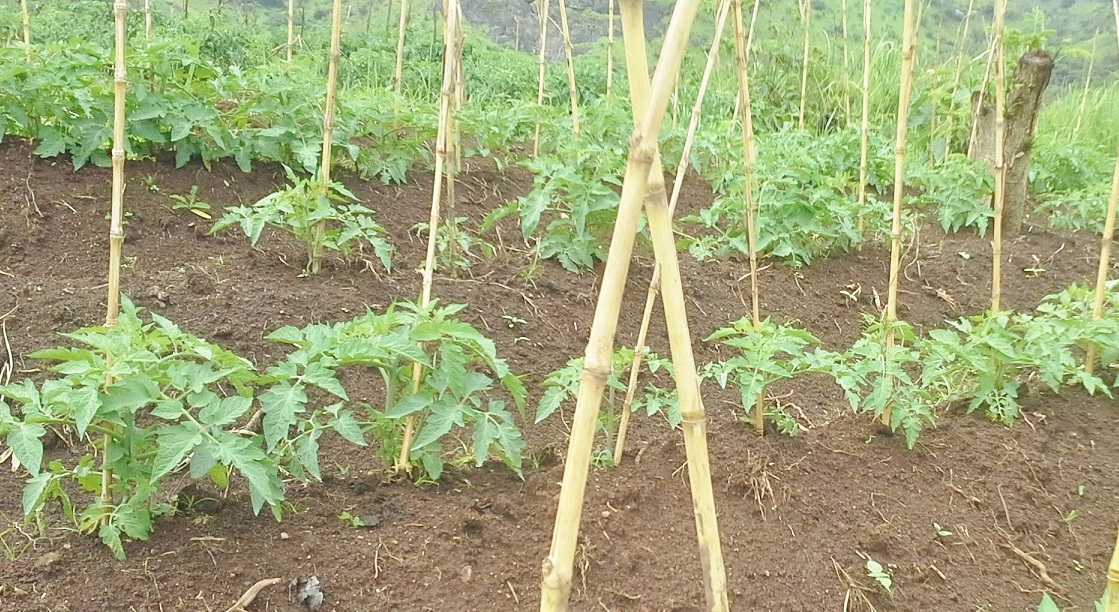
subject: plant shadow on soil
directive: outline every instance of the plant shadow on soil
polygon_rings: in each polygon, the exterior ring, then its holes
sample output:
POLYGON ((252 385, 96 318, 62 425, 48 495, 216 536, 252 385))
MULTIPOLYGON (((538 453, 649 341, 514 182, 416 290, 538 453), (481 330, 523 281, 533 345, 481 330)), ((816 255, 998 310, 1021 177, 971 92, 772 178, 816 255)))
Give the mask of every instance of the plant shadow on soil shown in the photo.
MULTIPOLYGON (((911 451, 860 416, 852 416, 835 386, 810 376, 771 391, 809 430, 795 438, 756 437, 745 423, 737 393, 705 388, 714 483, 732 606, 737 609, 798 611, 843 610, 846 597, 879 610, 1033 610, 1045 590, 1060 589, 1058 602, 1087 610, 1102 591, 1119 509, 1117 402, 1076 392, 1034 394, 1024 400, 1025 419, 1010 429, 973 416, 944 413, 911 451), (883 564, 894 576, 892 596, 867 577, 865 556, 883 564), (1045 566, 1050 585, 1012 546, 1045 566)), ((117 563, 97 540, 60 529, 38 539, 19 523, 22 475, 0 470, 0 532, 10 558, 0 561, 0 608, 11 611, 224 610, 258 579, 319 576, 330 610, 517 610, 537 607, 540 562, 547 553, 563 464, 549 460, 520 479, 500 466, 448 471, 437 488, 384 482, 370 452, 336 442, 323 446, 324 483, 288 487, 289 509, 283 522, 252 515, 246 494, 236 488, 212 514, 186 513, 159 520, 152 540, 127 544, 128 560, 117 563), (365 529, 338 518, 345 511, 366 521, 365 529)), ((266 367, 284 352, 262 336, 282 325, 339 320, 418 295, 425 244, 410 228, 428 217, 431 175, 418 172, 402 187, 344 180, 361 200, 375 209, 398 249, 392 275, 330 260, 319 277, 300 277, 302 248, 267 230, 257 249, 235 234, 207 237, 208 222, 172 207, 168 194, 187 194, 191 187, 219 213, 222 205, 253 202, 284 182, 280 167, 261 165, 248 175, 225 163, 176 169, 166 162, 129 162, 123 289, 135 302, 266 367)), ((59 333, 103 320, 110 171, 35 158, 27 144, 11 140, 0 146, 0 307, 19 375, 44 375, 27 353, 60 343, 59 333)), ((705 608, 681 436, 659 420, 636 418, 623 466, 591 471, 571 600, 573 610, 691 611, 705 608)), ((545 375, 583 352, 602 270, 576 276, 547 261, 526 279, 524 248, 514 224, 486 238, 507 247, 463 278, 437 277, 434 295, 446 303, 466 303, 463 316, 490 336, 536 396, 545 375)), ((860 335, 863 314, 877 312, 873 295, 885 296, 887 252, 870 247, 797 270, 769 261, 761 276, 763 313, 813 330, 828 348, 844 348, 860 335)), ((900 315, 922 330, 985 308, 989 284, 988 239, 926 227, 906 252, 900 315)), ((1042 296, 1094 277, 1098 237, 1036 228, 1006 245, 1006 306, 1029 310, 1042 296)), ((699 363, 722 357, 703 337, 748 313, 744 259, 700 263, 681 255, 690 321, 699 363)), ((476 160, 459 179, 460 211, 475 228, 488 210, 528 191, 532 176, 513 168, 502 174, 476 160)), ((647 249, 634 260, 619 328, 618 344, 633 343, 653 262, 647 249)), ((524 428, 530 451, 560 457, 567 443, 564 415, 524 428)), ((299 610, 282 586, 263 591, 250 610, 299 610)), ((688 179, 681 204, 684 215, 710 203, 712 195, 698 180, 688 179)), ((653 350, 668 354, 662 313, 658 309, 649 342, 653 350)), ((377 390, 358 382, 350 397, 377 404, 377 390)))

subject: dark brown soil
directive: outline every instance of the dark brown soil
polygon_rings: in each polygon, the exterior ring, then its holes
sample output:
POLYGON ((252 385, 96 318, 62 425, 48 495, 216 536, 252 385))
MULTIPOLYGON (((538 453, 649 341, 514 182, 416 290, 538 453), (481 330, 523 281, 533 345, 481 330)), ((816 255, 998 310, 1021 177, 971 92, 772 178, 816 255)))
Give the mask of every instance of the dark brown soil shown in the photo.
MULTIPOLYGON (((1073 392, 1025 398, 1026 419, 1010 430, 967 415, 944 414, 911 451, 860 416, 851 416, 834 386, 808 378, 780 390, 782 401, 810 430, 796 438, 757 437, 743 424, 736 394, 705 388, 712 464, 732 605, 736 609, 798 611, 841 610, 860 593, 878 610, 1033 610, 1045 590, 1057 590, 1062 605, 1085 611, 1101 593, 1119 511, 1117 403, 1073 392), (889 597, 866 575, 864 556, 892 570, 895 592, 889 597)), ((21 475, 0 470, 0 539, 8 556, 0 562, 0 609, 14 611, 225 610, 258 579, 319 576, 328 599, 324 610, 511 610, 537 607, 540 563, 548 551, 562 465, 554 461, 527 470, 523 481, 504 469, 455 470, 436 487, 383 482, 375 458, 339 443, 324 455, 325 483, 288 487, 291 507, 283 523, 252 515, 246 496, 235 492, 215 513, 160 518, 152 540, 127 544, 128 560, 118 563, 100 542, 69 530, 52 530, 44 538, 20 522, 21 475), (357 530, 338 516, 345 511, 377 525, 357 530)), ((239 235, 207 236, 209 223, 173 206, 169 194, 197 193, 215 207, 257 200, 284 180, 281 170, 264 165, 248 176, 225 164, 176 170, 165 162, 128 164, 124 291, 140 304, 267 367, 283 352, 261 337, 281 325, 347 319, 362 309, 418 296, 424 244, 409 228, 427 218, 431 189, 427 174, 400 188, 347 180, 360 199, 375 208, 399 250, 389 276, 331 259, 319 277, 301 277, 302 249, 268 231, 256 249, 239 235)), ((8 140, 0 151, 0 310, 19 376, 43 376, 29 352, 60 343, 57 333, 104 320, 109 171, 32 158, 28 146, 8 140)), ((591 471, 571 606, 573 610, 703 610, 702 584, 680 434, 657 420, 636 418, 627 462, 617 468, 591 471)), ((434 294, 443 301, 468 304, 463 316, 497 340, 500 352, 538 398, 542 377, 583 352, 600 279, 596 274, 574 275, 547 261, 529 278, 520 236, 511 225, 486 238, 505 247, 494 259, 476 262, 470 278, 437 277, 434 294), (511 330, 503 314, 526 321, 511 330)), ((844 347, 860 334, 863 314, 876 312, 875 294, 885 300, 887 252, 869 247, 795 270, 771 261, 761 275, 764 313, 809 328, 830 348, 844 347)), ((989 240, 926 229, 906 253, 900 316, 924 328, 985 308, 989 289, 989 240)), ((1043 296, 1094 276, 1096 237, 1037 228, 1006 245, 1005 306, 1029 309, 1043 296)), ((701 341, 715 329, 746 314, 748 279, 741 259, 699 264, 684 256, 682 264, 698 360, 719 359, 718 350, 701 341)), ((532 177, 513 169, 503 175, 479 165, 460 178, 461 210, 475 227, 489 209, 527 191, 532 177)), ((653 261, 644 251, 632 268, 618 340, 633 342, 653 261)), ((531 449, 541 455, 567 446, 563 418, 523 426, 531 449)), ((264 590, 249 610, 298 610, 283 585, 264 590)), ((711 201, 710 191, 691 180, 682 207, 691 212, 711 201)), ((651 348, 667 354, 663 319, 654 320, 651 348)))

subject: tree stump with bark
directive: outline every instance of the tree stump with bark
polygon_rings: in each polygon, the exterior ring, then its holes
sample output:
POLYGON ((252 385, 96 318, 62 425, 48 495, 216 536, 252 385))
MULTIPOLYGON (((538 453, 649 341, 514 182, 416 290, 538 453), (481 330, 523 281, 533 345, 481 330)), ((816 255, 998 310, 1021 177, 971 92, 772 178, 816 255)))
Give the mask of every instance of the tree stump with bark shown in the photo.
MULTIPOLYGON (((1021 233, 1027 209, 1028 195, 1028 177, 1030 154, 1043 94, 1049 83, 1054 66, 1054 59, 1042 49, 1028 52, 1021 57, 1010 83, 1005 117, 1006 131, 1004 141, 1006 172, 1005 183, 1006 187, 1003 220, 1003 231, 1011 235, 1016 235, 1021 233)), ((972 119, 975 138, 969 147, 973 159, 986 159, 990 168, 994 169, 994 112, 991 106, 993 101, 990 95, 983 96, 982 108, 978 103, 978 94, 973 99, 972 119)))

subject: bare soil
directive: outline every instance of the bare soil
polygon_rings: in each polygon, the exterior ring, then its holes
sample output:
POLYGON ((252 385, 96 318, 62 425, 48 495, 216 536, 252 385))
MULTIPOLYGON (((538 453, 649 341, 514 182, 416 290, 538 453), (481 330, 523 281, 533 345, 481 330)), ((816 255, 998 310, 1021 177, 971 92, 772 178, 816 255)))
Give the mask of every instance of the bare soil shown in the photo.
MULTIPOLYGON (((1119 512, 1117 401, 1077 393, 1032 395, 1024 400, 1027 418, 1011 429, 975 417, 946 412, 910 452, 863 417, 851 415, 834 384, 806 377, 773 393, 809 430, 796 438, 758 437, 744 424, 737 394, 704 389, 721 534, 733 608, 757 610, 1033 610, 1046 589, 1070 609, 1088 610, 1101 593, 1119 512), (894 574, 892 596, 867 577, 864 557, 879 561, 894 574)), ((19 519, 23 474, 0 470, 0 609, 11 611, 227 610, 258 579, 283 579, 260 593, 250 611, 303 609, 289 600, 288 581, 314 574, 322 581, 327 610, 474 611, 535 609, 541 561, 548 551, 571 407, 559 418, 523 427, 532 452, 546 460, 520 478, 501 467, 450 471, 436 487, 388 481, 376 459, 354 447, 327 445, 322 483, 289 486, 290 509, 282 523, 252 515, 246 494, 237 490, 210 510, 161 518, 150 541, 127 544, 128 560, 119 563, 99 541, 60 527, 41 536, 19 519), (344 510, 375 525, 358 529, 338 517, 344 510)), ((301 277, 303 250, 290 240, 267 232, 256 249, 238 235, 207 236, 209 223, 185 210, 173 210, 169 194, 187 194, 193 185, 218 214, 222 206, 255 201, 284 181, 281 169, 263 165, 248 175, 227 164, 181 168, 162 162, 130 162, 123 290, 138 303, 267 367, 284 352, 262 336, 282 325, 336 320, 418 295, 424 243, 410 228, 428 218, 432 177, 421 173, 401 187, 345 180, 361 200, 375 209, 398 248, 391 275, 331 259, 319 277, 301 277)), ((110 171, 35 158, 26 144, 8 140, 0 148, 0 311, 19 377, 45 375, 27 353, 63 342, 58 333, 104 320, 110 171)), ((623 466, 591 471, 571 603, 574 611, 691 611, 705 608, 681 436, 658 420, 637 417, 623 466)), ((542 378, 584 350, 601 272, 572 275, 549 261, 527 276, 524 246, 513 225, 485 237, 502 247, 495 258, 476 261, 469 278, 437 277, 434 294, 445 302, 468 304, 463 316, 498 341, 499 351, 525 379, 535 400, 542 378), (511 329, 504 315, 525 321, 511 329)), ((795 269, 769 261, 761 274, 764 314, 811 329, 831 349, 849 345, 885 295, 888 252, 870 247, 795 269)), ((989 289, 989 240, 969 234, 947 236, 927 226, 906 251, 900 315, 924 329, 985 308, 989 289)), ((1095 276, 1097 237, 1034 228, 1006 245, 1004 304, 1028 310, 1043 296, 1095 276)), ((699 264, 682 254, 691 328, 699 362, 721 358, 703 337, 747 313, 748 281, 742 259, 699 264)), ((529 190, 532 176, 511 168, 505 175, 477 162, 459 180, 460 210, 476 228, 487 211, 529 190)), ((632 269, 617 341, 634 342, 653 257, 642 249, 632 269)), ((711 202, 711 192, 690 178, 681 204, 686 214, 711 202)), ((649 345, 667 355, 663 317, 658 310, 649 345)), ((355 400, 377 402, 372 389, 356 390, 355 400)))

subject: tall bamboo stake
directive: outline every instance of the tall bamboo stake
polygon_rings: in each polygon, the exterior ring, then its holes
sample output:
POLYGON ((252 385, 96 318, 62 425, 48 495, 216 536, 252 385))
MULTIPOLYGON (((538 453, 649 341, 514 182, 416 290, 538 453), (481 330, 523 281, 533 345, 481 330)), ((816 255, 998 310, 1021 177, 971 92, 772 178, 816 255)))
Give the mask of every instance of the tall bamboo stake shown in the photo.
MULTIPOLYGON (((752 49, 756 23, 761 2, 761 0, 754 0, 751 20, 746 45, 746 60, 749 64, 752 49)), ((741 112, 740 103, 740 98, 736 95, 735 104, 732 120, 738 122, 741 112)))
POLYGON ((20 0, 21 10, 22 31, 23 41, 25 48, 25 54, 28 61, 31 59, 31 48, 29 12, 27 4, 27 0, 20 0))
POLYGON ((612 95, 613 75, 613 63, 615 19, 615 0, 608 0, 608 28, 607 51, 606 96, 612 95))
POLYGON ((666 113, 671 88, 681 63, 687 40, 700 0, 679 0, 673 14, 649 95, 645 95, 649 87, 645 55, 634 56, 630 49, 644 47, 640 0, 626 0, 621 3, 634 115, 642 117, 632 138, 620 206, 587 349, 567 457, 550 554, 542 563, 541 612, 566 611, 594 431, 605 383, 610 370, 614 336, 642 202, 644 198, 656 255, 663 267, 662 293, 677 379, 696 524, 708 609, 714 611, 728 610, 725 578, 710 480, 710 467, 707 457, 705 423, 686 320, 683 297, 656 142, 666 113), (635 25, 637 37, 627 35, 635 25))
POLYGON ((847 5, 847 0, 842 0, 841 6, 842 14, 843 59, 843 100, 845 112, 845 123, 850 126, 851 118, 851 108, 849 92, 850 78, 849 51, 848 14, 847 5))
MULTIPOLYGON (((114 0, 115 45, 114 64, 114 106, 113 141, 111 153, 112 165, 112 189, 110 218, 108 288, 105 327, 115 327, 118 321, 120 304, 120 277, 123 242, 125 238, 122 225, 125 182, 124 172, 126 139, 126 119, 125 115, 127 88, 126 49, 127 36, 126 23, 127 0, 114 0)), ((107 507, 113 504, 112 482, 114 473, 107 465, 108 459, 107 450, 111 438, 106 434, 103 438, 103 462, 101 492, 102 501, 107 507)), ((112 377, 106 377, 106 386, 113 384, 112 377)), ((106 523, 110 517, 106 514, 102 522, 106 523)))
POLYGON ((860 138, 860 157, 858 193, 858 204, 857 231, 861 238, 864 231, 864 210, 866 202, 866 188, 868 169, 868 147, 870 92, 871 48, 871 0, 865 0, 863 17, 864 33, 863 58, 862 93, 862 108, 860 138))
POLYGON ((295 0, 288 0, 287 17, 287 34, 286 55, 286 59, 289 63, 292 59, 294 42, 294 14, 295 0))
POLYGON ((1072 135, 1073 140, 1077 139, 1082 126, 1083 117, 1085 113, 1090 91, 1091 78, 1096 54, 1096 46, 1099 35, 1099 31, 1097 28, 1093 42, 1085 79, 1084 88, 1077 114, 1077 118, 1072 135))
MULTIPOLYGON (((717 11, 715 35, 708 54, 708 58, 693 107, 687 132, 681 155, 681 160, 677 168, 669 205, 669 217, 672 218, 679 199, 688 165, 688 161, 701 118, 702 106, 718 57, 720 43, 729 11, 729 0, 720 0, 717 11)), ((646 294, 646 300, 637 340, 634 346, 634 357, 630 367, 630 374, 616 438, 613 459, 615 466, 622 461, 632 406, 635 395, 642 363, 646 352, 646 339, 661 280, 661 267, 658 261, 654 267, 646 294)))
POLYGON ((951 146, 953 131, 955 99, 962 77, 971 18, 974 10, 974 0, 969 0, 969 3, 961 35, 957 45, 958 50, 948 110, 947 126, 946 131, 945 154, 951 152, 951 146))
MULTIPOLYGON (((543 105, 545 89, 545 84, 547 37, 547 28, 549 9, 549 0, 536 0, 540 22, 539 49, 538 88, 537 105, 543 105)), ((533 148, 533 159, 537 158, 539 153, 540 135, 541 127, 538 121, 535 126, 533 148)))
MULTIPOLYGON (((755 209, 756 205, 752 192, 753 182, 752 178, 753 166, 756 156, 752 120, 752 109, 749 91, 748 65, 745 53, 745 38, 741 0, 733 0, 736 61, 739 99, 743 117, 742 126, 742 139, 744 174, 744 191, 750 273, 751 301, 751 313, 754 330, 758 331, 761 327, 756 244, 755 209)), ((755 415, 754 420, 755 430, 760 434, 764 434, 764 390, 755 397, 755 415)))
MULTIPOLYGON (((152 16, 150 0, 144 0, 145 30, 145 43, 146 41, 149 45, 151 41, 152 16)), ((20 0, 25 4, 27 0, 20 0)))
POLYGON ((397 98, 394 102, 394 111, 399 111, 399 97, 402 91, 402 74, 409 13, 409 0, 400 0, 400 13, 398 29, 398 34, 396 54, 396 61, 393 80, 393 88, 397 98))
MULTIPOLYGON (((321 195, 326 196, 329 188, 332 158, 332 135, 334 124, 335 101, 337 77, 337 66, 340 53, 340 44, 342 5, 340 0, 334 0, 333 5, 330 51, 328 61, 328 73, 323 123, 323 145, 319 179, 321 195)), ((318 274, 321 268, 322 252, 322 243, 326 228, 324 220, 316 225, 316 237, 309 264, 309 274, 318 274)))
POLYGON ((563 38, 568 80, 573 132, 577 138, 580 134, 580 129, 578 95, 573 60, 573 49, 568 22, 565 0, 557 0, 561 19, 561 29, 563 38))
POLYGON ((1002 221, 1005 198, 1005 103, 1006 95, 1004 39, 1006 0, 995 0, 994 21, 996 76, 995 135, 995 178, 993 200, 993 238, 991 300, 991 312, 999 312, 1001 303, 1002 229, 1002 221))
MULTIPOLYGON (((421 308, 426 308, 430 305, 435 263, 438 227, 442 218, 441 209, 444 170, 452 163, 453 156, 449 155, 448 144, 452 137, 451 126, 455 100, 454 90, 457 84, 461 49, 460 34, 461 10, 459 0, 449 0, 445 6, 446 20, 444 26, 444 61, 437 133, 433 191, 428 228, 428 238, 420 301, 421 308)), ((415 429, 415 418, 410 415, 406 418, 400 453, 395 467, 399 471, 408 471, 410 467, 410 452, 415 429)), ((413 393, 417 392, 422 381, 424 368, 417 362, 413 367, 412 377, 413 393)))
MULTIPOLYGON (((897 301, 900 266, 902 223, 902 205, 904 197, 905 168, 904 167, 909 107, 912 86, 913 66, 916 46, 915 35, 914 0, 905 0, 901 73, 900 74, 898 116, 894 156, 895 164, 892 225, 891 230, 891 250, 886 323, 886 345, 888 351, 894 344, 894 324, 897 320, 897 301)), ((891 423, 892 411, 888 404, 881 415, 881 422, 888 427, 891 423)))
POLYGON ((805 120, 808 74, 810 53, 811 13, 811 0, 799 0, 801 16, 805 34, 804 39, 804 48, 802 64, 800 103, 798 119, 798 129, 803 130, 805 126, 805 120))
MULTIPOLYGON (((1107 572, 1107 584, 1104 598, 1107 602, 1105 612, 1119 612, 1119 535, 1117 535, 1116 544, 1107 572)), ((1119 7, 1115 11, 1119 16, 1119 7)))
MULTIPOLYGON (((1097 275, 1092 320, 1099 320, 1102 316, 1105 301, 1107 278, 1110 265, 1110 251, 1115 229, 1117 208, 1119 208, 1119 154, 1117 154, 1116 164, 1103 233, 1097 275)), ((1085 357, 1085 369, 1090 374, 1094 372, 1098 350, 1097 345, 1093 344, 1088 346, 1085 357)))

